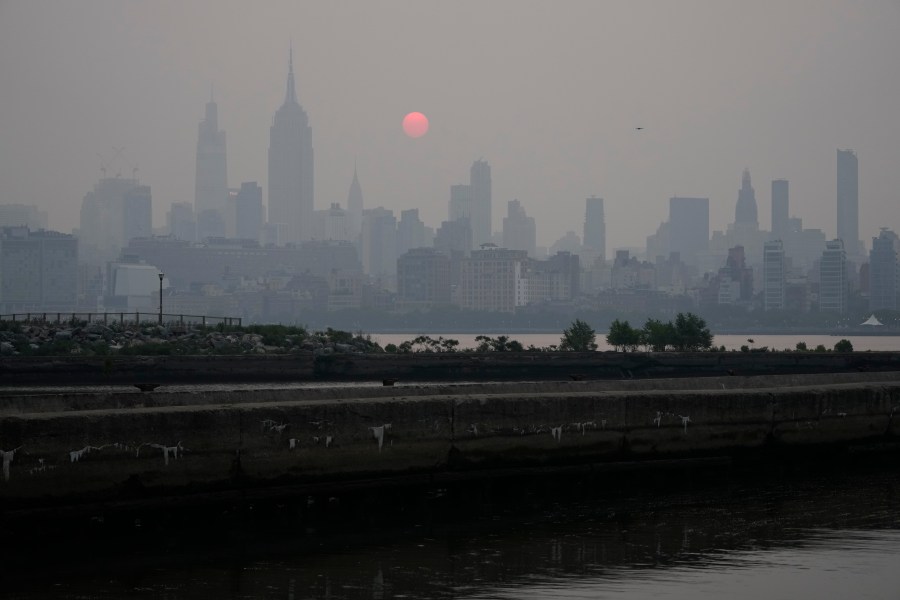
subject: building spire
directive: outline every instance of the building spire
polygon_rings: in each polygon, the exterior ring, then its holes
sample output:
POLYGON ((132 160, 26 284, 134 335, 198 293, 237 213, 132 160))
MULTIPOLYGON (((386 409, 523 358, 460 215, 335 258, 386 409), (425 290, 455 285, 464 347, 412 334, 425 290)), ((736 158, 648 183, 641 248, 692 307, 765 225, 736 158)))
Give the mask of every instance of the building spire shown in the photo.
POLYGON ((289 70, 287 82, 287 87, 286 91, 285 104, 291 103, 296 104, 297 102, 293 69, 293 56, 292 41, 291 41, 289 53, 289 70))

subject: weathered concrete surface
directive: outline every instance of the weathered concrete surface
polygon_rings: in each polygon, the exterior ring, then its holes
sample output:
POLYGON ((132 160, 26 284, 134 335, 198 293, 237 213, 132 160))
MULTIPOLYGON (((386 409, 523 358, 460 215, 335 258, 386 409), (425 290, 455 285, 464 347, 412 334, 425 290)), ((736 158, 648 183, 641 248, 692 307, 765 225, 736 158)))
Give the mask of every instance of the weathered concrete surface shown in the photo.
POLYGON ((735 352, 659 353, 490 352, 486 353, 338 354, 316 357, 311 353, 269 356, 31 357, 4 357, 0 364, 0 385, 93 385, 147 382, 167 384, 184 383, 323 381, 366 381, 396 378, 405 381, 512 381, 580 378, 610 380, 735 375, 739 376, 814 373, 900 371, 900 353, 894 352, 781 352, 749 353, 735 352))
MULTIPOLYGON (((115 501, 175 493, 182 494, 288 485, 335 484, 413 475, 439 478, 451 474, 472 474, 484 469, 569 465, 613 461, 712 456, 771 448, 782 449, 898 439, 895 412, 900 412, 900 383, 894 375, 880 381, 823 384, 811 379, 766 388, 764 378, 748 378, 739 389, 696 389, 683 379, 681 389, 592 390, 599 382, 437 388, 405 389, 364 388, 375 395, 319 392, 268 391, 269 397, 252 396, 250 392, 213 392, 191 403, 188 392, 178 392, 158 406, 122 407, 119 397, 103 407, 84 410, 7 411, 0 414, 0 506, 11 508, 92 500, 115 501)), ((167 394, 130 394, 147 401, 167 394)))

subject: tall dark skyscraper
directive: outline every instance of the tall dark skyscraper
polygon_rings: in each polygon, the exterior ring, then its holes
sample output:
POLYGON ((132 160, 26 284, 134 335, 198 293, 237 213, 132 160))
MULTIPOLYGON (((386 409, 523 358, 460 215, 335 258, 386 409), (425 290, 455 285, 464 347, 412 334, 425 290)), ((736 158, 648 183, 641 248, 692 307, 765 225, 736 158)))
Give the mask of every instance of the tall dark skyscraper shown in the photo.
POLYGON ((586 208, 584 226, 583 245, 598 252, 601 259, 605 259, 606 235, 604 208, 604 199, 592 196, 586 199, 586 208))
POLYGON ((782 179, 772 180, 771 191, 771 231, 777 236, 784 236, 789 230, 789 181, 782 179))
POLYGON ((471 214, 470 214, 473 237, 473 242, 476 248, 482 244, 490 242, 492 238, 492 186, 490 165, 485 160, 478 160, 473 163, 470 172, 471 214))
MULTIPOLYGON (((203 223, 212 222, 219 222, 223 220, 228 198, 226 163, 226 132, 218 130, 217 105, 212 97, 206 105, 204 120, 200 122, 198 129, 194 210, 199 215, 204 213, 203 223)), ((224 232, 215 227, 200 227, 199 235, 201 239, 210 236, 224 235, 224 232)))
POLYGON ((709 198, 671 197, 670 202, 669 227, 669 248, 671 252, 679 252, 682 260, 687 264, 696 265, 699 257, 709 252, 709 198))
POLYGON ((870 272, 870 310, 896 310, 898 306, 898 284, 900 284, 900 265, 898 265, 898 249, 900 249, 900 238, 893 232, 884 228, 877 237, 873 238, 872 245, 869 256, 870 272))
POLYGON ((837 237, 844 242, 843 247, 850 258, 859 255, 859 236, 858 215, 859 211, 858 194, 858 160, 854 151, 837 149, 837 237))
POLYGON ((738 193, 738 197, 735 214, 735 225, 751 225, 758 228, 758 216, 757 205, 755 197, 755 192, 751 184, 751 179, 749 170, 745 169, 742 175, 742 184, 738 193))
POLYGON ((285 101, 276 112, 270 130, 270 142, 268 156, 268 211, 270 223, 283 225, 286 242, 297 242, 311 240, 313 236, 314 202, 314 159, 312 141, 312 133, 307 114, 297 101, 291 51, 285 101))

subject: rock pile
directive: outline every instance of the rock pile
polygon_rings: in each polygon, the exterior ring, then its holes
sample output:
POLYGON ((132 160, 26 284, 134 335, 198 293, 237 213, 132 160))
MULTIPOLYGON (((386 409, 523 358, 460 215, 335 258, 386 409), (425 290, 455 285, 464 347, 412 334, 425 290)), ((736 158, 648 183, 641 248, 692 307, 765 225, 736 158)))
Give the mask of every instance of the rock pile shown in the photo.
POLYGON ((317 355, 382 352, 382 348, 368 337, 335 330, 309 333, 298 327, 267 326, 236 328, 219 328, 185 325, 142 325, 111 323, 16 323, 2 322, 0 326, 0 355, 150 355, 261 354, 310 353, 317 355))

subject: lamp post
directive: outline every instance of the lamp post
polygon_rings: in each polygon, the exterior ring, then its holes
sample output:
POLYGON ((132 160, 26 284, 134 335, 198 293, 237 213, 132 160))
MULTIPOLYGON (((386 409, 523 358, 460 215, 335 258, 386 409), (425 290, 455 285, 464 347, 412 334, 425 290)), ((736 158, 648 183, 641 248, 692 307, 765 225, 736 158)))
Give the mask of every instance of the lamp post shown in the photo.
POLYGON ((162 297, 163 291, 163 285, 164 273, 160 272, 158 276, 159 276, 159 318, 158 322, 161 326, 163 323, 163 301, 162 297))

